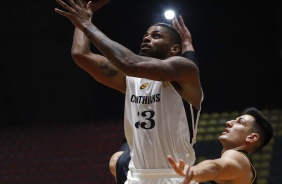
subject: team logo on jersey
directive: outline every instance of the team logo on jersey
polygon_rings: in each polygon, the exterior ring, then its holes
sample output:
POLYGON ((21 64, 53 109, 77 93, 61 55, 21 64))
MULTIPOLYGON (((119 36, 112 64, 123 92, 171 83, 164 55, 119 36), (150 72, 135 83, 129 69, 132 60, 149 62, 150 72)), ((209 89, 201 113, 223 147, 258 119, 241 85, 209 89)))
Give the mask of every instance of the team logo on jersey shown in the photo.
POLYGON ((146 88, 149 84, 150 83, 145 83, 141 85, 140 88, 141 89, 142 89, 146 88))

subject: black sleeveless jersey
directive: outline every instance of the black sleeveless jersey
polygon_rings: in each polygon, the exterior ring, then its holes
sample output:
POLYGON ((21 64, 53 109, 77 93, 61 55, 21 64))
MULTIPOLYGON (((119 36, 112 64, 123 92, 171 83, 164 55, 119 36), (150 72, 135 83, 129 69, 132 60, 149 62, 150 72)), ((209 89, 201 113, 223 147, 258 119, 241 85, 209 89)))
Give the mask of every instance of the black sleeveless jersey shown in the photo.
MULTIPOLYGON (((255 169, 253 165, 253 163, 249 155, 246 151, 242 150, 236 150, 241 153, 248 158, 249 162, 251 166, 254 177, 252 181, 252 184, 256 184, 256 173, 255 169)), ((198 184, 218 184, 214 181, 208 181, 206 182, 201 182, 198 184)))

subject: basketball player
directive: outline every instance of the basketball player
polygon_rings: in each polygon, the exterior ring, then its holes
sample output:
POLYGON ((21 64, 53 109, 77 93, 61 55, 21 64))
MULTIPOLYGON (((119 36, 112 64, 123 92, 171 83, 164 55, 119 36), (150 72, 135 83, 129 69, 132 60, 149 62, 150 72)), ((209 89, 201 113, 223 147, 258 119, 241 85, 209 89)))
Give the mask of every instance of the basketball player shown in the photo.
POLYGON ((203 95, 200 82, 199 71, 197 65, 189 59, 179 56, 181 53, 181 38, 179 34, 172 26, 162 23, 158 23, 149 27, 143 38, 139 54, 137 55, 118 43, 110 39, 97 28, 92 22, 92 18, 93 12, 91 8, 96 5, 90 1, 85 8, 84 0, 78 0, 75 2, 68 0, 68 5, 61 0, 56 0, 65 10, 54 9, 57 13, 68 18, 76 27, 73 40, 72 55, 76 63, 91 75, 98 81, 125 94, 125 105, 124 122, 125 134, 130 150, 131 160, 129 164, 129 170, 126 183, 130 184, 141 183, 181 183, 184 178, 178 176, 171 167, 167 160, 167 155, 171 155, 177 159, 183 158, 186 165, 193 165, 195 158, 195 153, 193 147, 196 141, 196 133, 203 95), (89 44, 89 40, 103 55, 104 56, 94 54, 90 51, 89 44))
POLYGON ((178 174, 185 177, 184 184, 189 184, 193 179, 201 184, 250 184, 255 183, 256 173, 249 155, 266 145, 271 139, 273 135, 273 130, 271 125, 265 118, 261 112, 255 108, 248 108, 243 115, 233 120, 226 122, 226 127, 223 132, 219 137, 219 140, 223 147, 221 158, 203 161, 196 165, 192 166, 185 165, 183 161, 176 163, 172 157, 168 155, 168 160, 171 165, 178 174))
MULTIPOLYGON (((127 177, 128 167, 130 159, 130 150, 128 145, 126 139, 124 139, 120 148, 119 151, 112 155, 112 156, 109 163, 110 170, 113 176, 115 177, 117 184, 124 184, 124 181, 125 183, 127 177)), ((182 17, 180 15, 179 17, 179 22, 177 18, 173 18, 173 27, 177 30, 181 37, 182 51, 182 56, 187 58, 189 59, 198 65, 197 60, 192 43, 192 38, 190 32, 185 25, 185 24, 182 17)))

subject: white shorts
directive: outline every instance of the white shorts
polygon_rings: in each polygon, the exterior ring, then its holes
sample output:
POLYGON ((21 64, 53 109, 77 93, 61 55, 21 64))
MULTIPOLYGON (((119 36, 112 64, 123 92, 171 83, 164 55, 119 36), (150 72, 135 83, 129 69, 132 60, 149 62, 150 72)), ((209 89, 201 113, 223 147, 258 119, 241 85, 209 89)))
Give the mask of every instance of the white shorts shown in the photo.
POLYGON ((184 178, 175 173, 176 172, 172 169, 130 169, 127 176, 127 182, 126 180, 125 184, 180 184, 182 183, 184 178))

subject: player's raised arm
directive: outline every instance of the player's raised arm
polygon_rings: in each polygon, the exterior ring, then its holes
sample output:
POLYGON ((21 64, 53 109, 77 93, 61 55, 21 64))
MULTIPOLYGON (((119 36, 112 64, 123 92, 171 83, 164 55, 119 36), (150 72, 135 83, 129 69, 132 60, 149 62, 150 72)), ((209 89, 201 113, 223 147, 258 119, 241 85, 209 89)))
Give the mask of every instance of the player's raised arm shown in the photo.
MULTIPOLYGON (((190 64, 184 61, 184 58, 172 57, 168 58, 167 56, 150 57, 146 57, 134 54, 134 53, 125 47, 118 43, 110 39, 95 26, 91 21, 92 11, 90 7, 92 2, 88 3, 85 9, 78 0, 77 4, 70 0, 70 6, 60 0, 56 0, 66 11, 55 9, 56 12, 66 17, 78 28, 83 31, 90 40, 93 45, 113 64, 117 68, 127 75, 132 76, 152 79, 153 80, 161 80, 168 81, 183 80, 187 79, 184 75, 190 75, 197 71, 197 68, 190 64), (163 58, 167 58, 163 60, 165 62, 160 62, 163 58), (153 67, 154 72, 150 71, 153 67)), ((157 25, 151 27, 148 34, 143 39, 143 43, 140 50, 145 52, 153 46, 147 43, 152 38, 158 41, 163 41, 165 42, 168 36, 166 30, 161 26, 157 25)), ((177 56, 180 50, 179 46, 175 45, 171 45, 171 51, 169 54, 172 56, 177 56)))
MULTIPOLYGON (((125 91, 125 75, 120 72, 109 62, 107 58, 101 55, 91 52, 90 48, 90 44, 91 44, 89 40, 83 32, 77 28, 75 28, 73 38, 73 42, 71 52, 73 58, 76 64, 91 75, 96 80, 101 83, 124 93, 125 91)), ((98 0, 91 4, 91 10, 96 11, 103 6, 111 0, 98 0)), ((82 0, 79 2, 86 7, 88 1, 82 0)))
POLYGON ((119 91, 123 93, 125 93, 125 87, 126 89, 125 80, 125 75, 121 72, 115 67, 111 63, 107 58, 103 56, 98 54, 94 54, 94 53, 90 51, 90 44, 89 40, 82 31, 77 28, 75 28, 73 39, 73 42, 71 51, 72 57, 77 65, 91 75, 94 79, 103 84, 119 91))

